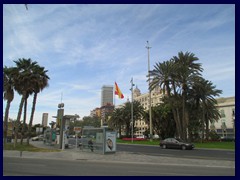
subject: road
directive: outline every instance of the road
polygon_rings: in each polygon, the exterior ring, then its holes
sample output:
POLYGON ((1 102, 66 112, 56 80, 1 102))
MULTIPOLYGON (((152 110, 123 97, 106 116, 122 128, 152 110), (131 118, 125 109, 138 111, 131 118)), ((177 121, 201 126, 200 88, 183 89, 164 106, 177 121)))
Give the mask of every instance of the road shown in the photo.
MULTIPOLYGON (((217 160, 224 160, 235 161, 235 151, 229 150, 223 150, 203 149, 186 150, 170 149, 162 149, 158 146, 153 146, 133 145, 121 144, 117 144, 117 151, 124 151, 139 154, 155 156, 174 157, 200 159, 205 159, 210 160, 208 159, 217 160)), ((70 149, 71 148, 75 148, 76 141, 74 137, 74 139, 69 138, 70 149)))
POLYGON ((148 155, 157 156, 178 157, 182 158, 182 157, 186 158, 203 159, 222 160, 226 160, 235 161, 235 151, 230 150, 226 150, 200 149, 187 150, 169 149, 162 149, 158 146, 149 146, 135 145, 117 144, 117 150, 120 151, 124 151, 141 154, 148 155))
POLYGON ((3 175, 6 176, 10 175, 13 176, 207 176, 235 176, 235 168, 231 168, 224 166, 215 166, 195 165, 191 164, 189 165, 185 164, 181 165, 167 164, 141 163, 137 162, 138 163, 112 162, 91 161, 83 160, 56 160, 27 158, 11 157, 3 157, 3 175))

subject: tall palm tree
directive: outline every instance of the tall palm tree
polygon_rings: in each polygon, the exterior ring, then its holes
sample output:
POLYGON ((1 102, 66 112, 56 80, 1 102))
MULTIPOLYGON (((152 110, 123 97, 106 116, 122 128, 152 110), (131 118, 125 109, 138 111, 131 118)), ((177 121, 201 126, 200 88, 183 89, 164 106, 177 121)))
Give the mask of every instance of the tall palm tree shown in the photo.
MULTIPOLYGON (((21 58, 23 59, 19 59, 16 61, 14 61, 16 65, 15 69, 15 73, 14 78, 15 78, 14 83, 15 86, 14 87, 17 92, 22 96, 17 117, 17 122, 20 123, 21 116, 24 103, 26 100, 28 93, 32 92, 33 91, 31 79, 34 77, 32 77, 33 73, 33 69, 36 65, 37 67, 37 62, 30 59, 31 58, 27 59, 21 58)), ((14 147, 16 147, 17 140, 19 127, 17 126, 15 129, 15 136, 14 147)), ((25 124, 24 125, 25 127, 25 124)))
POLYGON ((47 74, 48 70, 44 70, 46 69, 44 67, 36 66, 33 69, 33 73, 31 81, 32 83, 32 88, 34 95, 32 105, 32 109, 29 124, 28 133, 27 144, 29 144, 29 140, 31 136, 31 133, 33 120, 36 104, 38 92, 39 94, 44 88, 48 87, 48 80, 50 79, 47 74))
POLYGON ((181 85, 180 90, 181 88, 182 104, 182 119, 183 133, 181 138, 184 140, 187 140, 187 136, 188 118, 188 111, 186 108, 187 97, 187 93, 191 85, 191 83, 196 76, 201 76, 202 69, 200 63, 196 63, 197 60, 199 60, 195 55, 195 54, 188 52, 184 53, 179 51, 178 56, 175 56, 171 59, 174 61, 177 68, 176 72, 177 74, 177 80, 181 85))
POLYGON ((8 121, 10 105, 12 101, 14 98, 14 88, 13 73, 13 69, 5 66, 3 69, 3 86, 4 100, 8 101, 7 102, 5 111, 4 122, 4 145, 6 142, 8 126, 8 121))
POLYGON ((109 121, 109 126, 118 131, 120 138, 122 134, 123 119, 122 114, 123 108, 115 108, 113 112, 111 113, 111 117, 109 121))
POLYGON ((150 78, 150 89, 153 90, 156 86, 160 86, 163 90, 164 95, 165 94, 165 90, 167 90, 167 96, 170 96, 171 89, 171 85, 175 84, 174 83, 174 69, 175 67, 173 61, 165 61, 161 63, 156 63, 154 66, 154 70, 150 71, 150 77, 152 77, 152 81, 150 78))
POLYGON ((163 90, 167 89, 168 100, 171 104, 175 122, 176 122, 177 132, 177 136, 179 136, 186 141, 187 137, 187 129, 189 116, 188 113, 188 109, 186 108, 187 98, 187 94, 191 85, 192 80, 197 76, 200 76, 202 71, 201 64, 195 62, 199 59, 194 54, 189 52, 184 53, 179 51, 178 56, 174 56, 168 61, 161 63, 156 64, 154 70, 149 73, 152 78, 150 85, 151 89, 159 85, 163 88, 163 90), (181 99, 181 105, 179 103, 181 99))
MULTIPOLYGON (((131 102, 126 102, 124 106, 121 108, 115 109, 111 115, 110 124, 112 126, 118 127, 119 129, 119 133, 121 133, 121 130, 124 125, 126 135, 129 136, 130 136, 131 128, 131 102)), ((140 103, 141 102, 135 101, 133 101, 133 130, 135 129, 134 124, 135 126, 135 121, 142 118, 144 113, 144 109, 140 103)))
POLYGON ((165 61, 161 63, 160 62, 155 65, 153 71, 150 71, 150 77, 152 77, 150 84, 150 89, 153 90, 156 86, 160 86, 163 90, 164 95, 166 89, 167 93, 166 91, 165 101, 166 101, 171 104, 173 114, 177 129, 176 134, 177 138, 182 136, 182 126, 180 118, 179 107, 178 103, 179 96, 177 92, 178 81, 177 80, 177 68, 178 68, 175 62, 175 60, 168 60, 170 61, 165 61))
POLYGON ((209 133, 209 122, 213 122, 213 121, 218 119, 220 116, 216 107, 217 102, 215 98, 213 97, 218 96, 222 93, 222 90, 220 90, 216 89, 216 88, 211 81, 205 80, 205 79, 201 77, 196 77, 198 78, 194 78, 192 89, 188 92, 190 92, 189 97, 192 98, 196 105, 195 104, 196 109, 200 110, 200 114, 202 114, 201 118, 200 116, 202 127, 202 141, 204 138, 204 133, 205 131, 206 132, 206 139, 208 139, 209 133), (206 127, 206 131, 205 130, 205 126, 206 127))
MULTIPOLYGON (((156 134, 160 136, 161 139, 164 139, 168 137, 174 137, 176 129, 175 122, 173 118, 173 113, 172 113, 170 104, 165 103, 163 104, 159 104, 156 106, 152 108, 152 114, 153 128, 156 134)), ((149 125, 149 112, 146 112, 145 117, 146 120, 149 125)))

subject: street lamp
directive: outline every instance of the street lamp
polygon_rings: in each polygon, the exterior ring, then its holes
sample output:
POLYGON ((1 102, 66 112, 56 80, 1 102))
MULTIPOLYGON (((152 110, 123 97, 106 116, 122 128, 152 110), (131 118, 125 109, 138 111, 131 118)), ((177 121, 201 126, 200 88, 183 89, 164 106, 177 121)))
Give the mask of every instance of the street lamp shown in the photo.
POLYGON ((152 138, 153 133, 152 132, 152 119, 151 104, 151 96, 150 81, 150 50, 151 46, 150 48, 149 43, 147 40, 147 45, 146 47, 148 51, 148 74, 149 88, 149 114, 150 128, 150 141, 154 140, 152 138))
POLYGON ((64 150, 64 144, 65 146, 64 141, 65 132, 64 129, 64 124, 63 120, 64 122, 64 116, 63 118, 64 114, 64 108, 63 110, 64 106, 64 103, 60 103, 59 105, 58 103, 58 109, 59 107, 58 112, 58 116, 57 114, 59 121, 61 118, 60 124, 61 122, 60 127, 60 142, 59 144, 61 149, 64 150))
POLYGON ((133 141, 133 85, 134 87, 133 81, 133 77, 130 82, 131 82, 131 90, 130 88, 131 92, 132 99, 131 106, 131 130, 132 134, 131 132, 132 136, 132 143, 133 141))

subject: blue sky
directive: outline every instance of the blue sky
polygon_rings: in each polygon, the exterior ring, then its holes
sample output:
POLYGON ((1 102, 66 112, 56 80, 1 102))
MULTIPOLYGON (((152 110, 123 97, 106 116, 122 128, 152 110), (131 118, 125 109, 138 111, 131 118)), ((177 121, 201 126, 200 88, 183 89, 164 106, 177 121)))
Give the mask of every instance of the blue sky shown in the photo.
MULTIPOLYGON (((27 11, 24 4, 10 5, 4 4, 3 9, 3 65, 14 66, 13 60, 20 58, 30 58, 46 68, 50 79, 48 88, 43 90, 38 96, 34 124, 41 123, 42 113, 49 112, 49 123, 57 113, 57 105, 62 101, 65 105, 65 114, 77 114, 81 117, 89 115, 91 110, 101 105, 101 86, 106 85, 114 85, 115 80, 126 98, 122 100, 116 98, 116 104, 124 103, 128 97, 131 98, 130 81, 131 77, 143 94, 147 92, 148 85, 146 76, 148 71, 146 41, 150 42, 150 69, 158 62, 162 62, 175 56, 181 51, 194 53, 198 58, 204 69, 203 77, 213 82, 217 89, 223 90, 221 97, 235 96, 235 5, 227 4, 176 5, 172 4, 132 5, 124 4, 120 5, 110 4, 89 5, 79 4, 75 5, 39 4, 29 4, 27 11)), ((10 109, 10 118, 16 118, 20 101, 20 96, 16 94, 10 109)), ((30 96, 28 103, 28 120, 30 116, 32 99, 30 96)), ((3 113, 7 103, 3 102, 3 113)))

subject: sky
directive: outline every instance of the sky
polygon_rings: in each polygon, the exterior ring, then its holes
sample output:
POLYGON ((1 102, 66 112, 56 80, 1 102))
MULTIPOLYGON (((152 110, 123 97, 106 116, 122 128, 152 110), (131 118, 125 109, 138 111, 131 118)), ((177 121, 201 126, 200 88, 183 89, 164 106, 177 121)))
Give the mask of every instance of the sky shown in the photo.
MULTIPOLYGON (((54 117, 57 113, 58 103, 64 102, 64 114, 71 115, 77 114, 82 118, 89 115, 91 110, 101 105, 101 86, 106 85, 113 85, 115 81, 124 95, 125 99, 116 99, 116 105, 122 104, 131 98, 131 77, 136 86, 144 93, 148 93, 148 84, 146 76, 148 72, 148 51, 146 47, 148 40, 150 48, 150 69, 153 69, 156 63, 166 61, 177 55, 179 51, 195 53, 204 70, 202 74, 204 78, 212 82, 219 89, 223 91, 220 97, 228 97, 235 96, 235 4, 200 4, 196 5, 180 4, 150 4, 135 5, 125 4, 120 5, 112 4, 97 4, 93 5, 83 4, 28 4, 26 9, 24 4, 3 4, 3 66, 11 67, 15 65, 13 61, 22 58, 30 58, 48 70, 47 74, 50 78, 48 87, 41 92, 38 96, 33 124, 42 123, 42 113, 49 113, 48 122, 55 121, 54 117)), ((21 97, 16 93, 11 105, 9 117, 16 120, 21 97)), ((29 122, 32 103, 32 97, 28 98, 28 108, 27 123, 29 122)), ((3 114, 7 103, 3 101, 3 114)))

